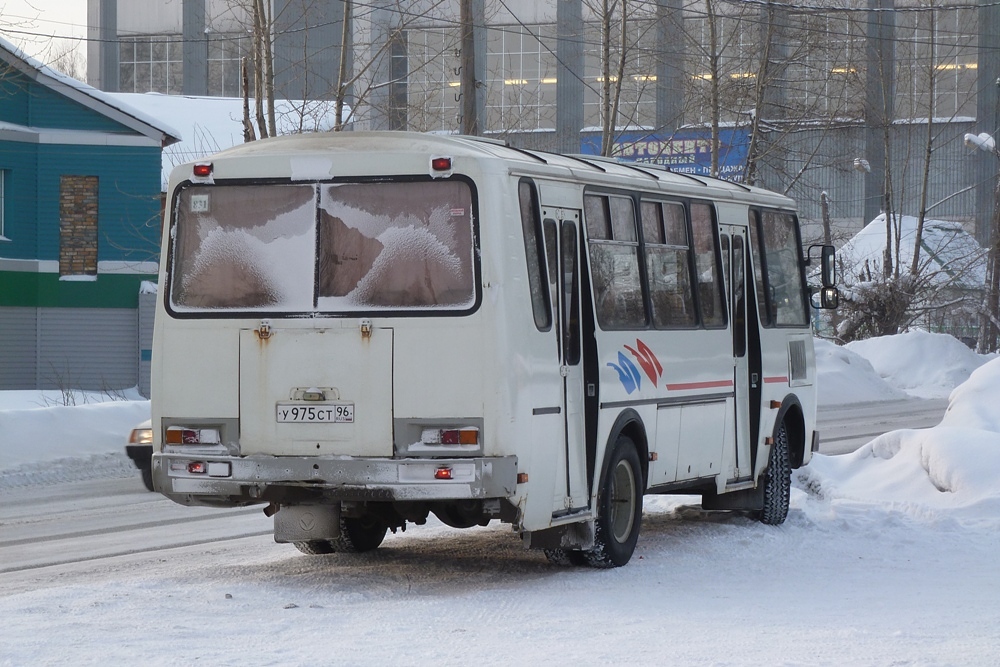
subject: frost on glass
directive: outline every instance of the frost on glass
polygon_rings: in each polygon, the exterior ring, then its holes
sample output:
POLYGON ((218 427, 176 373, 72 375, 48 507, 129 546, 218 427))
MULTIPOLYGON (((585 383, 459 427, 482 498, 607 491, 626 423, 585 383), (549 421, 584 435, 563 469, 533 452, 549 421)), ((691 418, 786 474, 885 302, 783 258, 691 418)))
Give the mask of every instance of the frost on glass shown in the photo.
POLYGON ((320 211, 318 309, 328 311, 370 310, 374 308, 407 309, 432 308, 465 309, 474 305, 475 297, 473 262, 472 201, 469 186, 459 181, 442 182, 333 184, 321 186, 320 211))
POLYGON ((253 186, 197 186, 187 188, 180 193, 176 206, 176 240, 171 300, 177 310, 217 309, 240 309, 286 311, 308 310, 312 308, 315 257, 315 187, 311 185, 257 185, 253 186))

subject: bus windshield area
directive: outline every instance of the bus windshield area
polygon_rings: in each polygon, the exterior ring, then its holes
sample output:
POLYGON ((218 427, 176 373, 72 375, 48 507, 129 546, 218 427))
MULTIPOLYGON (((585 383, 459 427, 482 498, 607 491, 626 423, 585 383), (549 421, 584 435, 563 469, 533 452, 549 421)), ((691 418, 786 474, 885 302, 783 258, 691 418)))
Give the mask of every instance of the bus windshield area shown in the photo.
POLYGON ((300 313, 350 313, 386 310, 468 310, 475 305, 473 199, 470 186, 460 180, 449 181, 279 184, 188 185, 176 195, 170 273, 170 306, 175 312, 234 311, 300 313))

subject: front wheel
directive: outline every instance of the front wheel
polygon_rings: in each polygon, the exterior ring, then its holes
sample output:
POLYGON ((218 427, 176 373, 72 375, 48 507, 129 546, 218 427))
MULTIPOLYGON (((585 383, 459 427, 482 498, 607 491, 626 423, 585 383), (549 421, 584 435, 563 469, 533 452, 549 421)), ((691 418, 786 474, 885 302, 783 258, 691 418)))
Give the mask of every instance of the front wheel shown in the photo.
POLYGON ((643 488, 643 476, 636 447, 631 438, 623 435, 617 440, 598 495, 598 514, 595 530, 595 547, 584 553, 587 563, 594 567, 606 568, 623 566, 629 561, 635 550, 641 523, 643 488))
POLYGON ((786 425, 782 423, 775 437, 769 456, 767 469, 764 474, 763 487, 763 507, 757 514, 758 520, 767 525, 778 525, 784 522, 788 514, 790 498, 791 472, 789 445, 789 439, 786 425))

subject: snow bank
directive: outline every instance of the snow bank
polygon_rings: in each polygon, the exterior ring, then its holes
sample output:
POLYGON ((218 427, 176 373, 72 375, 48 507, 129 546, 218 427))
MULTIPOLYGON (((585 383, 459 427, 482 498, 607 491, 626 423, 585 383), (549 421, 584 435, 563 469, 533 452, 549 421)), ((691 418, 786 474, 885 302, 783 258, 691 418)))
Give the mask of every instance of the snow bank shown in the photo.
POLYGON ((956 386, 965 381, 973 371, 988 361, 991 357, 978 354, 951 335, 915 330, 907 333, 852 342, 846 345, 846 349, 867 359, 878 375, 893 386, 911 395, 924 398, 946 398, 956 386))
POLYGON ((120 454, 123 458, 125 441, 131 429, 151 416, 149 402, 145 400, 122 400, 74 405, 38 405, 39 392, 0 392, 0 433, 3 439, 0 448, 0 473, 25 473, 24 466, 32 466, 41 471, 50 467, 53 462, 67 458, 87 458, 95 455, 120 454), (33 407, 28 407, 29 395, 37 402, 33 407))
POLYGON ((908 396, 905 392, 892 386, 880 377, 869 361, 856 352, 823 339, 815 339, 815 353, 817 369, 817 378, 818 402, 820 406, 903 399, 908 396))
POLYGON ((841 456, 815 456, 809 466, 796 472, 797 485, 833 505, 847 501, 873 505, 914 516, 938 518, 945 509, 954 517, 1000 524, 1000 416, 996 408, 1000 403, 1000 359, 995 359, 978 368, 968 380, 952 392, 945 417, 937 427, 919 430, 901 430, 884 434, 853 453, 841 456))

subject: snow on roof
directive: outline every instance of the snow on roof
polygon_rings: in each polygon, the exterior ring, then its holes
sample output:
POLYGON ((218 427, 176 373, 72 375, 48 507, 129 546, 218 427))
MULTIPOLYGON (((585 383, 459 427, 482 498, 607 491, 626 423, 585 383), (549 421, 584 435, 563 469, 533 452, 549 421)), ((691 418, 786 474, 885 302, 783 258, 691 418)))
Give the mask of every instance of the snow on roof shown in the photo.
MULTIPOLYGON (((164 148, 162 155, 161 186, 165 191, 170 172, 178 165, 194 161, 243 143, 243 98, 207 97, 167 95, 156 93, 107 93, 111 97, 152 117, 167 119, 182 130, 177 134, 181 141, 164 148)), ((275 104, 276 120, 279 134, 331 131, 334 127, 336 118, 333 101, 301 101, 277 100, 275 104)), ((250 99, 250 112, 253 117, 255 101, 250 99)), ((345 107, 344 116, 349 117, 350 109, 345 107)))
POLYGON ((10 64, 35 80, 75 101, 106 115, 140 133, 149 136, 156 134, 164 146, 176 142, 180 135, 172 126, 155 116, 151 116, 126 104, 111 94, 102 91, 51 68, 25 53, 11 43, 0 37, 0 52, 5 51, 14 57, 10 64))
MULTIPOLYGON (((966 232, 958 222, 929 219, 924 221, 921 247, 921 263, 927 265, 929 271, 941 273, 940 281, 955 279, 957 286, 972 289, 982 287, 985 277, 985 252, 972 235, 966 232)), ((886 241, 886 216, 882 212, 838 251, 838 255, 845 264, 844 283, 850 285, 858 282, 858 275, 866 261, 874 275, 882 265, 886 241)), ((900 261, 903 267, 908 267, 912 261, 917 222, 917 217, 904 215, 895 217, 895 225, 899 226, 900 261)), ((894 229, 892 247, 895 260, 896 233, 894 229)))

